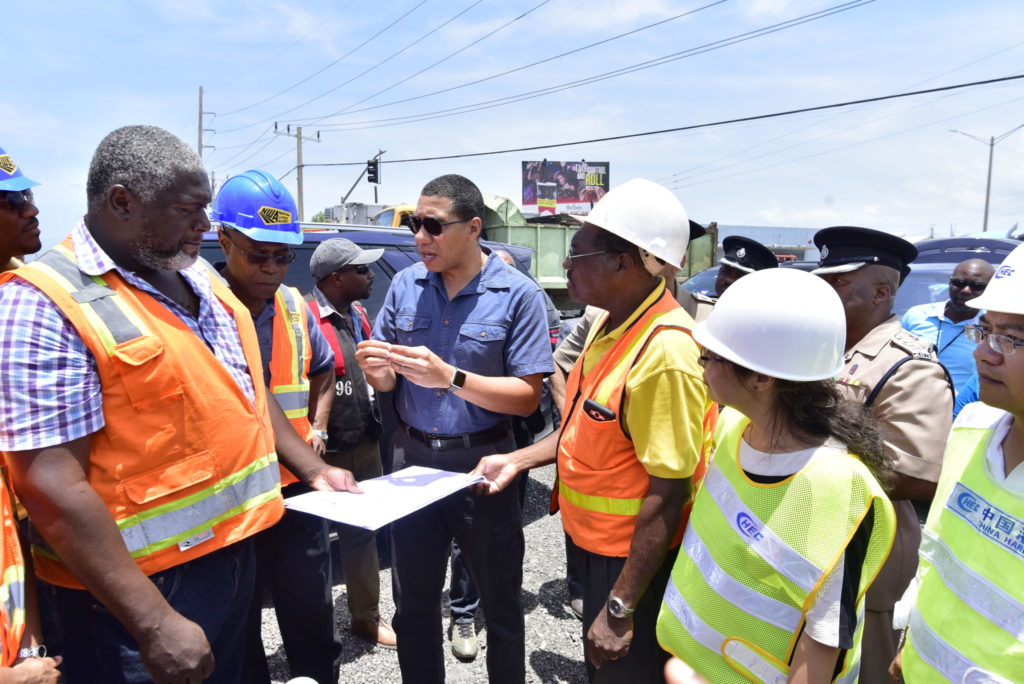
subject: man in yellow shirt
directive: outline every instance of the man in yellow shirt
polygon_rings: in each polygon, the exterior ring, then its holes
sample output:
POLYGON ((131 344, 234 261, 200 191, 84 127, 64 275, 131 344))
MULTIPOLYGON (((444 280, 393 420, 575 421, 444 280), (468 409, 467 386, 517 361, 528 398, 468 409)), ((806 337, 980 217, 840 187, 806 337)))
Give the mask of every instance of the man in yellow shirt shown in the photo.
POLYGON ((684 208, 670 191, 649 181, 637 178, 607 193, 575 235, 565 262, 570 297, 608 311, 596 323, 585 350, 569 376, 561 433, 513 453, 484 457, 476 471, 488 480, 479 489, 490 492, 501 491, 523 470, 557 461, 559 478, 556 488, 571 557, 583 584, 583 623, 589 679, 605 682, 662 682, 666 654, 657 644, 654 632, 657 609, 681 537, 683 508, 689 499, 691 479, 700 461, 704 416, 710 407, 698 362, 698 349, 688 332, 693 323, 656 274, 666 263, 681 264, 687 244, 677 236, 686 234, 688 219, 684 208))

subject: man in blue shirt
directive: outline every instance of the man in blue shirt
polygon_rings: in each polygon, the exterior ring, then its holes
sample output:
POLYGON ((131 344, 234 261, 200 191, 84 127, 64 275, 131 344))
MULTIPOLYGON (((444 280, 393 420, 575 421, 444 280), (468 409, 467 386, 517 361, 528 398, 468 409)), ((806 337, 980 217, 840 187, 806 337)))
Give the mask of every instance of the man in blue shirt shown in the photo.
MULTIPOLYGON (((484 204, 479 189, 465 177, 446 174, 424 186, 411 222, 422 262, 399 272, 392 282, 370 340, 360 343, 357 358, 369 382, 377 391, 396 391, 400 424, 392 443, 394 467, 423 466, 461 472, 471 472, 482 455, 511 452, 515 447, 509 418, 530 415, 539 405, 543 377, 554 371, 542 292, 534 282, 479 248, 484 204)), ((441 598, 450 541, 458 541, 480 594, 486 618, 489 681, 497 683, 525 681, 524 619, 521 592, 524 540, 516 491, 514 487, 498 495, 478 498, 467 489, 393 523, 393 591, 397 608, 394 625, 398 638, 399 661, 404 681, 444 682, 441 619, 441 598)))
POLYGON ((949 300, 919 305, 911 308, 903 315, 901 322, 903 328, 936 345, 939 360, 949 373, 953 381, 955 391, 959 394, 975 371, 973 355, 975 344, 969 341, 965 334, 965 325, 977 323, 980 312, 966 305, 966 301, 982 294, 994 272, 992 265, 982 259, 969 259, 958 264, 949 281, 949 300))

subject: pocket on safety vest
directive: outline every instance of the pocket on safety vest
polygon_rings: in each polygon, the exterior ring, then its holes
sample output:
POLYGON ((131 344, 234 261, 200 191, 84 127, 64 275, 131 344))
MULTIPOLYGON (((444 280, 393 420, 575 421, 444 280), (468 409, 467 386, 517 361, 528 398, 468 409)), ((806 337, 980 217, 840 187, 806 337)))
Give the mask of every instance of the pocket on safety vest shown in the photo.
POLYGON ((115 348, 111 358, 113 366, 121 377, 124 389, 132 405, 140 411, 154 408, 158 405, 177 400, 182 401, 183 391, 179 379, 165 356, 165 345, 161 339, 150 336, 144 336, 122 343, 115 348))
POLYGON ((204 451, 189 456, 169 465, 164 465, 125 479, 122 485, 126 496, 133 503, 145 508, 152 502, 158 499, 183 492, 201 485, 206 486, 221 478, 216 461, 210 451, 204 451))
POLYGON ((578 447, 573 449, 572 459, 585 466, 590 470, 597 471, 621 467, 618 463, 609 468, 606 450, 598 447, 613 443, 616 436, 621 434, 621 430, 618 417, 612 420, 596 420, 582 410, 578 410, 579 416, 574 415, 575 428, 574 443, 578 447))

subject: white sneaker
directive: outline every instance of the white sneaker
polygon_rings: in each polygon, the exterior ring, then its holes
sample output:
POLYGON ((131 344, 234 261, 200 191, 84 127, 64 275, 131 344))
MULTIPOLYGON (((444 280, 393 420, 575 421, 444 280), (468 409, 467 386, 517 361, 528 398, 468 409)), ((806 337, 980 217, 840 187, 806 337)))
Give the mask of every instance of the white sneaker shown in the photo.
POLYGON ((478 653, 478 640, 473 623, 457 623, 453 625, 452 644, 452 652, 454 656, 460 660, 469 662, 475 659, 478 653))

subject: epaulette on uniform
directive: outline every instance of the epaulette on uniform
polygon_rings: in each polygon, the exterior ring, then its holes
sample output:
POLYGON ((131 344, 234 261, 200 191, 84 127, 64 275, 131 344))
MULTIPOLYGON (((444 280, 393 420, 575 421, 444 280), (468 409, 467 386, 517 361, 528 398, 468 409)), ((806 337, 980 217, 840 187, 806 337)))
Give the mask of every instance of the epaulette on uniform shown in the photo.
POLYGON ((916 359, 926 360, 938 362, 938 359, 935 345, 904 329, 900 329, 891 339, 892 343, 906 352, 916 359))

